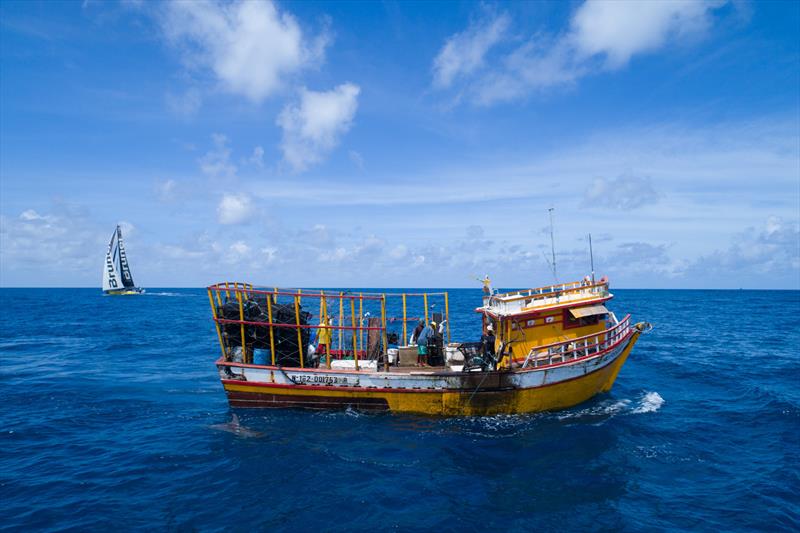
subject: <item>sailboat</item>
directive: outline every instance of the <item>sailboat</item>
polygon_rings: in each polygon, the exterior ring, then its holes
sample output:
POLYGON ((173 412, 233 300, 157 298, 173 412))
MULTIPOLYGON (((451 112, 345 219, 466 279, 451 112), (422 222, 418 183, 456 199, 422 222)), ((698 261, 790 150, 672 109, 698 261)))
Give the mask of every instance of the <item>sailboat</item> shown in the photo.
POLYGON ((113 295, 131 295, 144 293, 144 289, 136 287, 133 280, 122 240, 121 226, 117 225, 109 244, 104 265, 102 286, 104 294, 113 295))

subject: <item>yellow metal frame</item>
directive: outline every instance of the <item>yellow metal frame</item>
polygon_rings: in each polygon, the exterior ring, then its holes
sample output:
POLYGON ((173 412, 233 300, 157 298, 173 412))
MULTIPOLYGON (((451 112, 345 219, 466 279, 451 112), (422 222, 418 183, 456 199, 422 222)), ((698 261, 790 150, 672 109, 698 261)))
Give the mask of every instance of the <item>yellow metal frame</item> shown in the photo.
MULTIPOLYGON (((274 308, 280 295, 292 297, 295 314, 295 323, 289 327, 296 329, 300 364, 299 368, 306 368, 303 356, 307 350, 303 345, 302 329, 306 328, 317 329, 324 328, 328 330, 338 329, 337 351, 342 354, 346 353, 344 331, 348 328, 352 333, 352 347, 355 369, 362 370, 360 352, 366 351, 366 344, 363 337, 364 333, 369 331, 369 324, 364 320, 365 299, 375 300, 380 306, 380 341, 384 355, 385 369, 388 370, 388 327, 387 302, 389 297, 400 297, 402 301, 402 320, 403 344, 407 343, 408 331, 408 297, 422 297, 424 308, 424 324, 430 325, 429 303, 431 296, 442 296, 444 300, 444 311, 447 324, 447 342, 450 343, 449 304, 449 296, 447 292, 435 293, 368 293, 348 294, 341 292, 332 296, 321 290, 316 292, 298 289, 282 289, 275 287, 268 289, 255 288, 253 284, 227 281, 208 287, 207 291, 222 355, 226 361, 229 357, 217 307, 223 304, 222 292, 229 301, 233 291, 239 308, 238 320, 232 322, 239 324, 239 332, 242 348, 242 361, 247 364, 252 364, 252 357, 248 352, 244 311, 244 302, 252 297, 254 293, 265 295, 269 333, 270 361, 271 365, 276 366, 274 308), (320 298, 320 312, 322 316, 320 324, 304 326, 300 322, 301 301, 305 298, 320 298), (334 327, 328 320, 329 312, 328 303, 330 297, 339 298, 339 325, 334 327), (344 298, 350 298, 350 326, 345 326, 344 298), (356 297, 359 301, 357 316, 355 304, 356 297)), ((330 368, 332 346, 329 345, 325 366, 330 368)), ((329 344, 334 344, 332 334, 329 344)))

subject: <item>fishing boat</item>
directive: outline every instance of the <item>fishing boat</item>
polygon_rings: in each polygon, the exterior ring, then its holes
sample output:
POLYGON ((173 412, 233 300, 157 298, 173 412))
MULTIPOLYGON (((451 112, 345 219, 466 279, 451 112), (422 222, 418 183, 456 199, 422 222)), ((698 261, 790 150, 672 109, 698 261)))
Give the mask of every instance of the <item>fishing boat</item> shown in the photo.
POLYGON ((105 259, 103 270, 102 288, 105 295, 132 295, 144 293, 144 289, 136 287, 133 280, 123 243, 121 227, 117 225, 109 243, 108 250, 105 259))
POLYGON ((632 324, 630 314, 620 319, 605 306, 613 298, 606 278, 596 282, 587 278, 582 281, 496 294, 485 285, 482 299, 477 295, 475 338, 451 343, 448 293, 361 293, 255 287, 245 283, 220 283, 208 286, 208 296, 221 350, 216 366, 231 407, 274 408, 294 407, 317 409, 347 408, 447 416, 512 414, 568 408, 610 390, 639 337, 652 326, 644 322, 632 324), (432 328, 425 350, 408 343, 410 329, 432 328))

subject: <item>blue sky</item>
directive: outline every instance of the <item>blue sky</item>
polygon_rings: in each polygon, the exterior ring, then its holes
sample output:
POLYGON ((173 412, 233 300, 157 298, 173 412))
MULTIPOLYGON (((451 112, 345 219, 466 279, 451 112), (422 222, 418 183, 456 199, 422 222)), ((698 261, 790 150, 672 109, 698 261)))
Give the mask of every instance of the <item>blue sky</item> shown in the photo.
POLYGON ((473 278, 489 273, 499 286, 537 286, 553 280, 544 256, 549 249, 548 208, 554 206, 558 275, 563 282, 588 273, 587 232, 593 235, 596 269, 619 287, 692 288, 800 288, 800 2, 661 2, 398 3, 128 2, 2 2, 0 10, 0 280, 2 286, 99 286, 103 255, 115 223, 122 223, 134 278, 142 286, 199 286, 225 279, 296 286, 477 286, 473 278))

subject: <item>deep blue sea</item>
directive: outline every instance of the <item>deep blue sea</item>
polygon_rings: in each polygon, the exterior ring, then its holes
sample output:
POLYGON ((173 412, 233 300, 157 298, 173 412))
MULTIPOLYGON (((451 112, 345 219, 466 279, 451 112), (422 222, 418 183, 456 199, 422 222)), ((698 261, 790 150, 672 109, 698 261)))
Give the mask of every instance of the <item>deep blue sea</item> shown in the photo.
MULTIPOLYGON (((213 363, 219 354, 205 290, 153 289, 137 297, 104 297, 95 289, 0 289, 0 529, 97 530, 369 531, 387 529, 421 531, 548 530, 705 531, 800 530, 800 292, 618 290, 610 309, 655 324, 652 332, 642 336, 611 392, 567 411, 521 416, 457 419, 343 412, 237 410, 243 426, 259 433, 249 436, 214 429, 232 418, 213 363)), ((454 290, 450 300, 454 340, 474 340, 479 320, 472 310, 481 303, 479 290, 454 290)))

